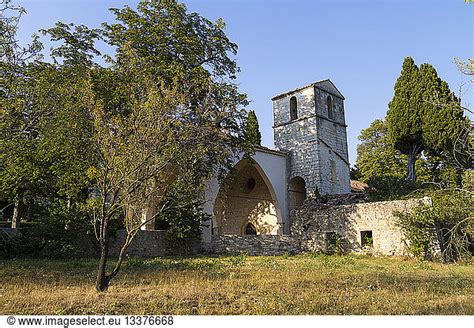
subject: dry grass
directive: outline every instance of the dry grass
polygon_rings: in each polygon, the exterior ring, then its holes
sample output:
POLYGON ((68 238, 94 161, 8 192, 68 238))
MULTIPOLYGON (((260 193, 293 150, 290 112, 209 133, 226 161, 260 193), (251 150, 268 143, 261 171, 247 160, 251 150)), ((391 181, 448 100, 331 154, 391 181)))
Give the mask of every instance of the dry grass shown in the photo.
POLYGON ((98 294, 93 288, 96 260, 16 260, 0 261, 0 314, 470 314, 474 314, 474 266, 470 263, 447 265, 392 258, 378 258, 355 256, 298 255, 274 257, 207 257, 141 260, 129 259, 124 269, 106 293, 98 294))

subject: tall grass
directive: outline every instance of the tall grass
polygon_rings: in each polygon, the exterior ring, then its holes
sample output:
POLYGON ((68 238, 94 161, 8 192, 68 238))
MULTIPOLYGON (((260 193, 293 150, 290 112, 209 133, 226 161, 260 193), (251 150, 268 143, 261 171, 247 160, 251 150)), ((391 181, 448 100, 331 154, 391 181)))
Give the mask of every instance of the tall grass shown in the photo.
POLYGON ((395 258, 378 258, 359 256, 330 256, 306 255, 271 257, 249 257, 245 256, 180 258, 128 259, 123 271, 106 293, 98 294, 93 287, 97 262, 93 259, 71 260, 9 260, 0 262, 0 314, 474 314, 474 266, 470 263, 447 265, 395 258))

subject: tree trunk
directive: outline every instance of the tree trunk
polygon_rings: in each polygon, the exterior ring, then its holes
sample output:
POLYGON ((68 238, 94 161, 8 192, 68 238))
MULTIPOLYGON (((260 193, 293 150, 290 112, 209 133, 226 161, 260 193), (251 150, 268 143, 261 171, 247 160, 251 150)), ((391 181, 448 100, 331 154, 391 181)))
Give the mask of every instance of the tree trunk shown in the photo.
POLYGON ((34 199, 32 195, 33 194, 29 194, 27 198, 27 208, 26 219, 29 223, 31 221, 33 217, 33 213, 34 199))
POLYGON ((13 213, 12 219, 12 223, 11 227, 12 229, 16 229, 20 226, 20 222, 22 214, 23 198, 23 192, 18 192, 16 196, 15 197, 13 213))
POLYGON ((96 283, 96 290, 100 292, 106 291, 109 285, 109 278, 106 273, 106 269, 108 253, 108 243, 105 241, 101 240, 100 243, 101 250, 101 254, 99 263, 97 276, 96 283))
POLYGON ((440 224, 439 220, 435 220, 434 223, 434 227, 437 241, 440 249, 441 255, 443 257, 443 261, 447 262, 446 261, 446 246, 445 239, 443 233, 441 223, 440 224))
POLYGON ((456 184, 457 188, 462 188, 463 186, 463 170, 458 168, 456 168, 456 184))
POLYGON ((409 181, 416 181, 416 178, 415 163, 421 147, 420 146, 419 144, 414 144, 412 145, 411 145, 408 153, 407 170, 407 178, 405 178, 409 181))

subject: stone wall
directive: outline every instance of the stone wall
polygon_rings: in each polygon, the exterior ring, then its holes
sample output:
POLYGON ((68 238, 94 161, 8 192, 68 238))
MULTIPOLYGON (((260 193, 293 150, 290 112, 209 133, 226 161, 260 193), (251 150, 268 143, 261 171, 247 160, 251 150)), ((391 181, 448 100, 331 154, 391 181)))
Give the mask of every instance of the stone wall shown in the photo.
POLYGON ((244 253, 250 255, 281 255, 287 253, 295 254, 301 252, 297 241, 290 236, 276 235, 244 235, 240 236, 236 235, 222 235, 220 236, 213 236, 213 252, 219 254, 239 254, 244 253))
POLYGON ((313 191, 319 189, 319 183, 320 179, 319 172, 320 162, 319 164, 316 123, 317 119, 315 115, 314 89, 311 85, 305 88, 278 98, 273 100, 274 126, 274 138, 275 148, 288 152, 287 167, 287 180, 289 181, 295 177, 301 177, 305 181, 308 194, 313 194, 313 191), (297 111, 298 115, 297 119, 292 121, 290 117, 290 99, 294 96, 297 100, 297 111))
MULTIPOLYGON (((153 231, 140 230, 135 237, 125 254, 136 257, 154 257, 176 255, 184 255, 197 254, 201 252, 201 242, 200 238, 185 240, 178 245, 174 243, 170 243, 166 237, 166 231, 162 230, 151 230, 153 231)), ((78 239, 77 238, 78 248, 82 256, 96 256, 99 254, 97 245, 94 245, 91 239, 86 236, 78 239)), ((109 248, 109 256, 114 257, 118 255, 125 239, 126 235, 126 230, 118 230, 115 235, 111 236, 109 248)))
POLYGON ((394 214, 395 211, 404 212, 409 211, 418 205, 431 203, 429 198, 379 202, 333 206, 325 208, 314 206, 309 202, 302 207, 296 214, 292 228, 292 235, 299 240, 302 251, 326 251, 332 234, 337 233, 345 250, 351 252, 360 252, 365 251, 381 255, 405 255, 405 246, 400 228, 396 225, 397 219, 394 214), (370 231, 372 246, 363 247, 363 235, 370 231))
POLYGON ((344 108, 344 99, 337 95, 315 86, 315 101, 317 120, 316 124, 318 140, 318 154, 320 169, 320 174, 319 189, 321 194, 342 194, 350 192, 350 169, 348 155, 347 138, 344 108), (332 103, 333 115, 331 120, 328 116, 328 98, 330 98, 332 103))

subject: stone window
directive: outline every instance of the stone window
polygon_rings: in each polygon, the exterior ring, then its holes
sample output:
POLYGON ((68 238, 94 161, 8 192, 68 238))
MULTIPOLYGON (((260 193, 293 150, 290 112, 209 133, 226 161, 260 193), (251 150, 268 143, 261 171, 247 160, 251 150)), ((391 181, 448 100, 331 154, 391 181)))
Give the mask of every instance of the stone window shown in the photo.
POLYGON ((336 162, 334 160, 330 160, 331 170, 331 181, 332 183, 336 182, 336 162))
POLYGON ((334 115, 333 102, 331 96, 327 96, 327 106, 328 114, 328 118, 332 120, 333 118, 334 120, 334 115))
POLYGON ((245 227, 245 235, 256 235, 257 233, 255 226, 251 223, 247 223, 247 225, 245 227))
POLYGON ((373 235, 371 230, 366 230, 368 231, 361 231, 361 246, 364 247, 373 247, 373 235))
POLYGON ((325 232, 324 237, 326 250, 325 248, 326 253, 332 254, 333 253, 337 253, 342 251, 342 236, 336 232, 332 231, 328 232, 325 232))
POLYGON ((298 118, 297 111, 297 100, 295 96, 294 96, 290 98, 290 120, 295 120, 298 118))

